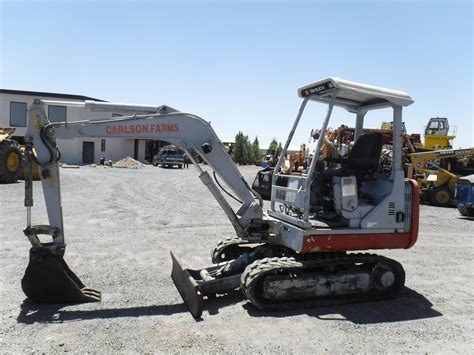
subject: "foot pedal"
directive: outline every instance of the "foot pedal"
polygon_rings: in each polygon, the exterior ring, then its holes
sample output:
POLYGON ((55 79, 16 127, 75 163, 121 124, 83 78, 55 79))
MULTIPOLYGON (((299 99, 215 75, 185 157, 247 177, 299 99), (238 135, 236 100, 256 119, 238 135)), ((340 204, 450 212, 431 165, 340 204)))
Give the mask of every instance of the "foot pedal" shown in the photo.
POLYGON ((34 247, 30 249, 30 257, 28 265, 23 278, 21 282, 23 291, 28 298, 35 302, 56 304, 69 303, 97 302, 101 300, 101 292, 90 288, 86 288, 77 275, 74 274, 63 259, 64 250, 58 254, 54 253, 47 247, 34 247))

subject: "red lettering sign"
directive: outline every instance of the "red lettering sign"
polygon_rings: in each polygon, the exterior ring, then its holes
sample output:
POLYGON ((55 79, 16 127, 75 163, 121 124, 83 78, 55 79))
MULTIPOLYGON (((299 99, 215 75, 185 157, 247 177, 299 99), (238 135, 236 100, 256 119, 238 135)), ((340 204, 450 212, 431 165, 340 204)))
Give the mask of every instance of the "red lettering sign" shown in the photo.
POLYGON ((180 130, 179 124, 175 123, 168 123, 164 124, 131 124, 127 125, 123 124, 112 125, 108 125, 104 128, 107 135, 132 135, 137 134, 158 133, 179 132, 180 130))

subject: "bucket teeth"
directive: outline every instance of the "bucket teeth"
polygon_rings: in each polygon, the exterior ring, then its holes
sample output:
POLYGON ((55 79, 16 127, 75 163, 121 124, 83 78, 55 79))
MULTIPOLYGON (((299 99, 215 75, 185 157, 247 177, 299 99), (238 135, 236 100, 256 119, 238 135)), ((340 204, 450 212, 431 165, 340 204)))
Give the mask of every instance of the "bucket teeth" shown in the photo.
POLYGON ((48 247, 34 247, 30 249, 30 259, 22 281, 22 288, 26 296, 35 302, 42 303, 73 303, 96 302, 101 300, 101 292, 88 288, 82 283, 78 276, 73 273, 64 260, 62 255, 53 254, 48 247))

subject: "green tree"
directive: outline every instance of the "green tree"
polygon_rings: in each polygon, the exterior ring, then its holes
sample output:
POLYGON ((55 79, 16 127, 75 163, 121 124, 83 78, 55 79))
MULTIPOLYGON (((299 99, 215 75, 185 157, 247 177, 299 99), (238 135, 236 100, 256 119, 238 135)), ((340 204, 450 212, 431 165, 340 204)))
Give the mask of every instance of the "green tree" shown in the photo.
POLYGON ((261 154, 259 144, 258 137, 255 137, 255 138, 252 144, 252 149, 254 153, 254 160, 260 160, 261 158, 261 154))
POLYGON ((281 142, 279 142, 277 147, 276 149, 276 153, 275 155, 277 158, 278 159, 282 152, 283 148, 281 144, 281 142))
POLYGON ((255 162, 255 153, 248 137, 247 135, 246 137, 246 152, 247 164, 254 164, 255 162))
POLYGON ((274 138, 273 138, 269 146, 269 149, 267 151, 267 155, 272 155, 273 157, 276 153, 276 151, 278 144, 277 140, 274 138))
POLYGON ((235 138, 235 144, 233 149, 232 158, 237 164, 245 165, 246 164, 255 164, 256 160, 261 157, 259 145, 258 138, 255 138, 254 142, 251 143, 248 136, 243 134, 243 132, 239 131, 235 138))
POLYGON ((233 149, 232 157, 236 164, 245 164, 246 156, 246 137, 240 130, 235 137, 235 145, 233 149))

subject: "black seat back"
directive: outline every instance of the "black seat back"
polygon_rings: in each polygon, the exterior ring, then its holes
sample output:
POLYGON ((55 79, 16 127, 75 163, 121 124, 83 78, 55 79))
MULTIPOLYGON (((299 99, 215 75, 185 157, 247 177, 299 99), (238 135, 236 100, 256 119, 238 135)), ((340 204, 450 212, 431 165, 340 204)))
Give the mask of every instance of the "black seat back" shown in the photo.
POLYGON ((374 174, 378 167, 383 145, 383 136, 379 133, 367 133, 359 137, 352 148, 349 154, 348 159, 343 162, 342 166, 343 170, 347 171, 359 177, 370 176, 374 174))

